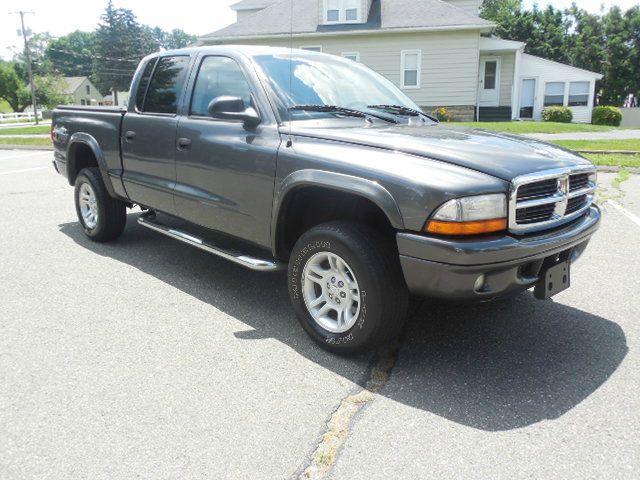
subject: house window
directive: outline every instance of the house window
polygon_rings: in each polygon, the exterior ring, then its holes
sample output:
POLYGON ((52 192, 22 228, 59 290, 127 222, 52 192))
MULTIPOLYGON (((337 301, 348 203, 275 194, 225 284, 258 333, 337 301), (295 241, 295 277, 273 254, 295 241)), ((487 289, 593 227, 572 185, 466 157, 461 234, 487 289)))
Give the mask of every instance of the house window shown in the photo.
POLYGON ((544 102, 544 106, 560 106, 564 105, 564 98, 565 82, 550 82, 546 83, 545 90, 544 102))
POLYGON ((85 99, 81 99, 80 102, 80 104, 84 106, 85 104, 86 106, 86 102, 85 99))
POLYGON ((421 70, 421 50, 406 50, 401 52, 401 84, 402 88, 420 88, 421 70))
POLYGON ((589 101, 590 89, 590 82, 571 82, 570 85, 568 106, 587 106, 589 101))
POLYGON ((322 52, 322 47, 320 46, 301 46, 300 48, 303 50, 318 52, 322 52))
POLYGON ((90 85, 86 85, 86 93, 89 95, 91 93, 90 89, 90 85))
POLYGON ((355 23, 360 21, 360 0, 325 0, 325 19, 326 23, 355 23))
POLYGON ((351 60, 355 62, 359 62, 360 61, 360 57, 359 52, 344 52, 340 55, 344 58, 351 60))

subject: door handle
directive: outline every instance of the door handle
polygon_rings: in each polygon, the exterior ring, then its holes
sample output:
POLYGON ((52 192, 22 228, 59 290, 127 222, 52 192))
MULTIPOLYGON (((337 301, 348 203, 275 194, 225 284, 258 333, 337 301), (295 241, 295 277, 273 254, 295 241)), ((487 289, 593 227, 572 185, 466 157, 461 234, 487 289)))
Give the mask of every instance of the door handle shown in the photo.
POLYGON ((131 142, 135 139, 136 135, 136 132, 132 131, 128 131, 126 132, 125 133, 125 141, 130 142, 131 142))
POLYGON ((177 142, 178 149, 181 150, 186 150, 190 148, 191 144, 191 140, 187 138, 179 138, 177 142))

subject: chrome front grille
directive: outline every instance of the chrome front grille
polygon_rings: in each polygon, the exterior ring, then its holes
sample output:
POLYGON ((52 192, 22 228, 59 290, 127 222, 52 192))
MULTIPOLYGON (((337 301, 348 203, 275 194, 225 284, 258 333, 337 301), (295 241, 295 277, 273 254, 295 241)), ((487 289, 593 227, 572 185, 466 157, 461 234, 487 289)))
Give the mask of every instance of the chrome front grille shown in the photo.
POLYGON ((509 229, 514 233, 521 234, 553 228, 568 222, 580 216, 591 206, 596 188, 596 169, 592 166, 551 170, 517 177, 512 183, 509 201, 509 229))

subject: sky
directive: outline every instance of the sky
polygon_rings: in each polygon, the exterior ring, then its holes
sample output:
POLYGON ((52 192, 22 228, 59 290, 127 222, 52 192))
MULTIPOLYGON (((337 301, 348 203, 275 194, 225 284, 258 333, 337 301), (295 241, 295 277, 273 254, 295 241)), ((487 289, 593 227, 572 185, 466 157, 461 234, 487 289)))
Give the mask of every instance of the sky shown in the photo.
MULTIPOLYGON (((26 25, 34 32, 48 32, 54 36, 61 36, 77 29, 89 31, 95 28, 108 0, 82 0, 78 1, 62 0, 12 0, 0 6, 0 57, 11 58, 11 47, 20 46, 22 41, 16 31, 20 26, 19 16, 9 13, 19 9, 35 12, 25 17, 26 25)), ((240 0, 183 0, 165 3, 161 0, 114 0, 115 7, 132 9, 141 23, 160 27, 166 30, 179 28, 196 35, 212 32, 235 22, 235 13, 228 6, 240 0)), ((606 6, 617 5, 625 9, 637 4, 639 0, 582 0, 576 1, 581 7, 593 12, 598 12, 602 3, 606 6)), ((571 6, 572 0, 537 0, 538 5, 543 6, 551 3, 560 8, 571 6)), ((535 1, 525 0, 525 4, 530 7, 535 1)))

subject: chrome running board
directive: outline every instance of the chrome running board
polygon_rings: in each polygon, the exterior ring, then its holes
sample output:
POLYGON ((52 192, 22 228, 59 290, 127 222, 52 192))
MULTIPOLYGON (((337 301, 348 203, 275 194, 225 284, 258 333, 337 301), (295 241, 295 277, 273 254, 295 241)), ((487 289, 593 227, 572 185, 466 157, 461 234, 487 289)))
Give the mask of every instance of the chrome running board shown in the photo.
POLYGON ((286 265, 273 259, 269 260, 252 257, 233 250, 223 248, 208 241, 203 238, 175 229, 157 222, 153 213, 145 213, 138 218, 138 223, 145 227, 185 243, 243 266, 252 270, 261 271, 275 271, 285 269, 286 265))

